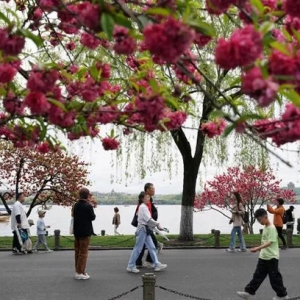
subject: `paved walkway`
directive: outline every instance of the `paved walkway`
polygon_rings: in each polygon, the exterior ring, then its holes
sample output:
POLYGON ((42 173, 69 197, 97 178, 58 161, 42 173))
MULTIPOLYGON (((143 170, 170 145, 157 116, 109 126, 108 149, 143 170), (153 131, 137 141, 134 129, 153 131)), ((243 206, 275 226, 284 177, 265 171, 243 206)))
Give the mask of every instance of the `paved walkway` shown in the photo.
MULTIPOLYGON (((91 279, 86 281, 77 281, 73 279, 74 272, 73 263, 73 251, 62 251, 49 254, 35 254, 23 256, 17 256, 7 252, 0 252, 0 300, 7 300, 107 300, 138 285, 142 284, 141 275, 127 274, 125 268, 131 251, 90 251, 88 269, 91 279)), ((157 284, 161 286, 199 297, 215 300, 236 300, 235 291, 241 289, 249 281, 254 270, 258 255, 247 253, 238 253, 232 254, 226 253, 222 250, 165 250, 159 257, 161 262, 169 264, 167 270, 157 274, 157 284)), ((300 249, 291 249, 287 251, 282 251, 280 264, 285 283, 291 297, 300 296, 299 280, 300 258, 300 249)), ((266 300, 271 299, 274 295, 267 279, 254 299, 266 300)), ((156 300, 184 300, 189 299, 157 289, 156 294, 156 300)), ((139 289, 119 299, 123 300, 142 300, 142 289, 139 289)))

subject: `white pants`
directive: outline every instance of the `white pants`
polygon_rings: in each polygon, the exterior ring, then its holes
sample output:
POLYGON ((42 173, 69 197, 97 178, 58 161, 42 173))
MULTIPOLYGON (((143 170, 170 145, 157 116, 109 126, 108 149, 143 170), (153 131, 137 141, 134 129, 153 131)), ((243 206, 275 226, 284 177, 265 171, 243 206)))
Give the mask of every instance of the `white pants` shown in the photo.
POLYGON ((116 235, 120 235, 120 234, 117 230, 119 226, 118 225, 114 225, 114 234, 116 235))

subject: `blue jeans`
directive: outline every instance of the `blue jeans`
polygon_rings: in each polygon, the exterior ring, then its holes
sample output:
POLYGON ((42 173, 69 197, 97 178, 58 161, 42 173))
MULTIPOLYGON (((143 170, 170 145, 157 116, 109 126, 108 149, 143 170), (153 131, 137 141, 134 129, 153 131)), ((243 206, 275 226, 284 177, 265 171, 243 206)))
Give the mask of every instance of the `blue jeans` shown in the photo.
POLYGON ((133 250, 128 264, 128 268, 132 268, 136 266, 136 261, 140 254, 143 248, 144 244, 146 244, 149 253, 155 266, 156 266, 161 263, 158 260, 155 246, 150 235, 147 235, 146 230, 143 226, 142 228, 141 228, 137 231, 136 236, 136 242, 133 250))
POLYGON ((231 235, 230 245, 229 248, 231 249, 235 249, 236 245, 236 235, 237 233, 239 238, 240 244, 240 249, 246 249, 246 247, 244 239, 242 232, 241 226, 235 226, 232 228, 231 235))

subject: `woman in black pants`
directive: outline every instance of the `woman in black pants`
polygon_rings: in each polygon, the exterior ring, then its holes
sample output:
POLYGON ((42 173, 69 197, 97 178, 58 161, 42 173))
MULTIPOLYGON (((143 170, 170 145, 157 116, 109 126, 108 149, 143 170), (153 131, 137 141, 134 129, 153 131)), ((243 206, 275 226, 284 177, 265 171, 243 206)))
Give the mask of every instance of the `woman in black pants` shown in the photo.
POLYGON ((284 237, 282 232, 283 228, 283 219, 285 212, 285 210, 283 206, 284 202, 285 201, 281 198, 278 198, 276 201, 277 207, 275 208, 271 207, 271 205, 269 204, 267 205, 267 209, 269 213, 274 214, 274 216, 273 223, 277 230, 278 236, 281 240, 283 245, 282 249, 284 250, 287 249, 287 245, 284 237))

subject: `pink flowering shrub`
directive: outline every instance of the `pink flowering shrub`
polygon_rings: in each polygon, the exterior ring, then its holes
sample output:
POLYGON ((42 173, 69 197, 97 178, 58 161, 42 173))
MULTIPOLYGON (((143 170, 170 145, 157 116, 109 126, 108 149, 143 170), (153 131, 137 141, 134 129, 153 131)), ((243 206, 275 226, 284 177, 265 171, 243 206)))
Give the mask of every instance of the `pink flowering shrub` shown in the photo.
POLYGON ((221 135, 224 131, 226 127, 226 124, 224 120, 222 119, 216 119, 218 120, 214 121, 207 122, 201 125, 201 129, 204 135, 206 135, 210 138, 221 135))

